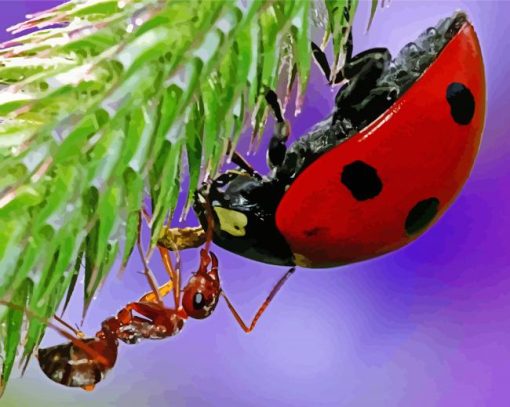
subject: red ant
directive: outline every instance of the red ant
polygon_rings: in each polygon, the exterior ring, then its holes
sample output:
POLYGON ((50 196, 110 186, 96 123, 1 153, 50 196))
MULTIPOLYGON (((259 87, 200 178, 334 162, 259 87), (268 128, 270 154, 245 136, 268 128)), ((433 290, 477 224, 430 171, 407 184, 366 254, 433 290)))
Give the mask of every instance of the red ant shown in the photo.
POLYGON ((181 294, 179 287, 180 275, 180 261, 174 271, 167 249, 159 248, 166 269, 171 277, 170 281, 158 289, 151 291, 136 302, 129 303, 114 316, 104 320, 100 329, 93 338, 84 338, 83 334, 58 318, 56 319, 74 332, 75 336, 65 333, 71 342, 47 348, 39 348, 38 358, 41 369, 52 380, 68 387, 80 387, 89 391, 104 378, 107 372, 114 366, 117 356, 118 340, 132 345, 143 339, 162 339, 175 335, 181 331, 187 318, 204 319, 211 315, 217 305, 220 295, 224 298, 234 317, 244 331, 248 333, 252 331, 261 315, 284 283, 294 271, 293 267, 284 275, 274 287, 256 314, 249 326, 246 325, 222 289, 218 272, 218 258, 206 249, 202 249, 198 271, 192 275, 181 294), (174 293, 175 308, 166 308, 159 299, 171 291, 174 293), (141 316, 134 315, 135 312, 141 316))
MULTIPOLYGON (((70 342, 38 350, 38 359, 41 369, 52 380, 68 387, 79 387, 90 392, 103 379, 108 371, 115 365, 119 341, 131 344, 137 343, 143 339, 163 339, 178 334, 182 329, 187 318, 204 319, 211 315, 217 305, 220 295, 224 298, 229 309, 240 326, 247 333, 251 332, 259 319, 273 298, 294 271, 294 267, 288 270, 273 288, 255 315, 250 325, 246 325, 222 289, 218 271, 218 258, 208 250, 212 237, 210 231, 205 239, 204 249, 200 250, 200 262, 198 270, 191 277, 181 293, 180 283, 181 279, 181 267, 179 253, 175 244, 171 242, 176 259, 176 264, 174 268, 167 248, 159 247, 164 266, 170 280, 159 288, 149 269, 141 246, 140 237, 138 241, 138 249, 144 265, 144 272, 151 286, 152 290, 137 301, 129 303, 114 316, 103 321, 100 329, 94 337, 85 338, 83 333, 55 316, 55 319, 72 331, 73 335, 48 322, 48 324, 71 341, 70 342), (174 308, 167 308, 160 299, 173 291, 174 308)), ((209 231, 213 230, 212 224, 213 220, 211 208, 207 204, 210 226, 209 231)), ((143 216, 148 217, 146 213, 142 211, 143 216)))

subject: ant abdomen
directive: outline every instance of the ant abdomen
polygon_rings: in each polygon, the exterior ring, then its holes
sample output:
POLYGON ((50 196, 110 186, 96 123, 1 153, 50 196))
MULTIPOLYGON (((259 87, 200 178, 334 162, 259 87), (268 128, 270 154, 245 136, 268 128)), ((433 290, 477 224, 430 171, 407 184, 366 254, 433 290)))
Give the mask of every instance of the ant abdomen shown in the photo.
POLYGON ((95 338, 76 339, 75 341, 46 348, 39 348, 38 355, 39 364, 46 376, 55 382, 70 387, 80 387, 86 390, 92 390, 95 384, 103 380, 108 370, 114 366, 117 355, 117 346, 106 346, 106 339, 95 338), (103 351, 108 347, 108 352, 103 351))
MULTIPOLYGON (((175 308, 167 308, 159 297, 160 293, 167 285, 154 288, 153 292, 145 295, 138 301, 129 303, 114 316, 104 320, 94 338, 84 338, 82 333, 55 315, 54 318, 73 332, 74 336, 56 327, 62 335, 68 338, 70 342, 47 348, 40 348, 38 354, 39 364, 45 375, 55 382, 68 387, 80 387, 85 390, 93 390, 96 384, 101 381, 116 362, 119 340, 128 344, 134 344, 146 339, 155 340, 167 338, 178 334, 182 329, 187 318, 203 319, 209 316, 216 307, 221 294, 235 318, 245 332, 250 332, 276 293, 292 273, 294 268, 288 271, 275 286, 259 310, 249 326, 245 324, 231 303, 221 289, 220 280, 218 273, 218 260, 214 254, 202 249, 199 269, 190 279, 181 294, 179 283, 173 287, 175 281, 180 282, 180 267, 176 267, 179 274, 175 274, 168 265, 168 268, 175 296, 175 308), (150 294, 159 301, 152 303, 150 294)), ((164 261, 169 259, 163 256, 164 261)))

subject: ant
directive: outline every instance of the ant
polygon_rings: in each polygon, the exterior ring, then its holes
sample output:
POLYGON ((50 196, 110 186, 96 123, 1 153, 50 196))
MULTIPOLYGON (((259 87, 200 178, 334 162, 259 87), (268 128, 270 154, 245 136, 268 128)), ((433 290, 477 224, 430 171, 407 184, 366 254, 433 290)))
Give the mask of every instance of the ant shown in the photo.
POLYGON ((119 340, 128 344, 134 344, 144 339, 162 339, 179 334, 188 318, 201 319, 209 317, 215 309, 221 295, 241 328, 247 333, 251 332, 259 319, 273 298, 294 271, 294 266, 281 277, 259 309, 249 325, 245 323, 222 289, 218 269, 218 260, 214 253, 209 250, 210 237, 208 237, 205 246, 200 252, 200 261, 198 269, 191 277, 181 292, 180 286, 181 276, 180 258, 177 251, 173 251, 176 257, 176 266, 174 267, 167 249, 158 247, 166 271, 170 278, 168 282, 158 288, 156 283, 152 280, 144 257, 144 271, 151 284, 152 290, 137 301, 129 303, 114 316, 103 321, 100 329, 94 337, 85 338, 82 332, 73 328, 59 318, 55 318, 73 332, 75 336, 57 328, 70 342, 38 350, 38 358, 41 369, 52 380, 68 387, 79 387, 88 391, 93 390, 96 384, 104 379, 107 372, 115 366, 119 340), (160 298, 173 291, 175 305, 171 308, 165 306, 160 298))

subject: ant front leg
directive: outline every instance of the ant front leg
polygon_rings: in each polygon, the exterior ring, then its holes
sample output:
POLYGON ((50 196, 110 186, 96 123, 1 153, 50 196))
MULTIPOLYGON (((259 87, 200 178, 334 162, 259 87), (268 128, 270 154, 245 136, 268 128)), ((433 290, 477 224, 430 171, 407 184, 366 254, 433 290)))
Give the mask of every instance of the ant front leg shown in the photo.
POLYGON ((265 98, 268 104, 271 108, 274 114, 276 121, 274 131, 269 144, 267 155, 267 160, 268 166, 272 169, 281 165, 285 159, 286 151, 286 143, 290 135, 290 126, 283 116, 281 106, 275 91, 269 90, 266 93, 265 98))
POLYGON ((250 333, 255 327, 258 321, 273 299, 284 284, 288 279, 295 271, 295 267, 291 267, 284 275, 275 285, 266 299, 260 307, 256 313, 249 326, 245 323, 229 299, 223 291, 221 291, 221 294, 225 300, 229 309, 238 323, 245 333, 250 333))

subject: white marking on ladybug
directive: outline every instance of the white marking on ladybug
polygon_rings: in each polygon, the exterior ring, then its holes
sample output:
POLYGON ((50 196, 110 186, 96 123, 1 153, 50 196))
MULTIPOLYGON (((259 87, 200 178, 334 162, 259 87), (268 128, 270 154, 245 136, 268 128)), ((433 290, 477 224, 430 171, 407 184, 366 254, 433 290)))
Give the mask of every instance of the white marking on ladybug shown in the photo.
POLYGON ((246 234, 245 226, 247 225, 248 219, 246 215, 242 213, 237 211, 215 206, 214 210, 219 220, 221 230, 233 236, 238 237, 245 236, 246 234))

